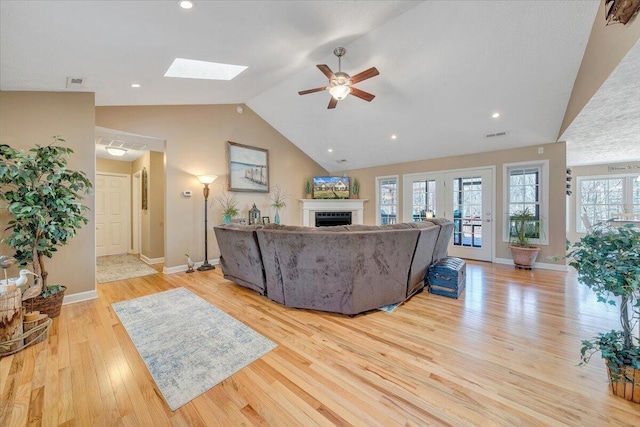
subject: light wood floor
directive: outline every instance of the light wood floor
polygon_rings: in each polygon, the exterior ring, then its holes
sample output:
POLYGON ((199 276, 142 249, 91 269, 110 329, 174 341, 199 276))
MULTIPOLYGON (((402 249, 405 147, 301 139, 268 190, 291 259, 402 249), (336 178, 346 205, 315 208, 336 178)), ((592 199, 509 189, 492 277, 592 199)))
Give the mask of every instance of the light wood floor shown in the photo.
POLYGON ((64 306, 60 317, 55 320, 49 340, 0 361, 0 426, 44 425, 111 426, 215 425, 304 426, 320 425, 395 426, 453 425, 458 426, 571 426, 640 425, 640 406, 610 395, 602 359, 594 359, 588 367, 578 367, 580 341, 616 324, 616 311, 596 303, 593 294, 568 274, 548 271, 516 271, 512 267, 469 262, 467 289, 459 301, 422 292, 390 314, 376 311, 354 317, 284 308, 222 278, 220 270, 191 274, 157 275, 98 285, 98 300, 64 306), (183 286, 279 344, 276 349, 173 413, 166 406, 130 339, 111 308, 111 303, 183 286))

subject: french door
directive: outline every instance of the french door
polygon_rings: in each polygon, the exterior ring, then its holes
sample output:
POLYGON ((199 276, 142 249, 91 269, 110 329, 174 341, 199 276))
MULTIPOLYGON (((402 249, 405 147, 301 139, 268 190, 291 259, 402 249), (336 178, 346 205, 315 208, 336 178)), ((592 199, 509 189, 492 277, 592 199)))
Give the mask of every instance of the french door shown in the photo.
POLYGON ((484 168, 419 174, 405 175, 403 185, 403 220, 407 222, 423 220, 432 216, 446 218, 454 222, 454 230, 448 251, 449 255, 468 259, 492 261, 493 238, 494 230, 492 213, 494 201, 493 168, 484 168))

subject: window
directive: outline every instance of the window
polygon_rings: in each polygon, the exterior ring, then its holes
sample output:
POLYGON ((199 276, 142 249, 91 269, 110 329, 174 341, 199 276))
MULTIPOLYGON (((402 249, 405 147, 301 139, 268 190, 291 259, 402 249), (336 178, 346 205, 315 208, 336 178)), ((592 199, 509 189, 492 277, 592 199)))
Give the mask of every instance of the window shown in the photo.
POLYGON ((388 176, 386 177, 377 177, 376 182, 377 192, 376 196, 377 202, 377 206, 376 223, 379 225, 393 224, 397 222, 398 206, 398 187, 397 189, 398 176, 388 176))
POLYGON ((532 214, 534 219, 531 225, 531 236, 532 242, 540 244, 548 244, 547 234, 548 230, 548 221, 544 220, 548 217, 548 161, 537 163, 521 163, 504 165, 504 197, 505 201, 504 205, 505 219, 503 233, 503 241, 508 242, 510 238, 510 231, 512 224, 510 219, 513 215, 527 211, 532 214))
POLYGON ((432 179, 433 180, 417 181, 412 182, 412 218, 413 222, 426 220, 428 211, 434 218, 436 215, 436 180, 432 179))
POLYGON ((636 176, 618 176, 590 177, 578 177, 578 185, 577 206, 576 231, 585 233, 586 229, 581 218, 582 213, 586 215, 592 225, 612 218, 615 214, 624 212, 635 213, 640 213, 640 182, 636 180, 636 176))

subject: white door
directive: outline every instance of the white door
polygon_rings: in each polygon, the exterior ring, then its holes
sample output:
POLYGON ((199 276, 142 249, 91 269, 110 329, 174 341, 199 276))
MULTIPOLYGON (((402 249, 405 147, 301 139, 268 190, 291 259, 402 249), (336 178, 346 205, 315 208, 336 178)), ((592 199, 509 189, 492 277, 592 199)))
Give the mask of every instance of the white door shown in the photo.
POLYGON ((493 233, 492 213, 493 205, 493 168, 479 169, 405 175, 403 185, 403 220, 407 222, 423 220, 431 215, 450 219, 454 224, 454 232, 448 250, 449 255, 468 259, 492 261, 493 233))
POLYGON ((96 200, 96 255, 100 256, 127 253, 129 248, 130 228, 129 224, 130 212, 130 176, 122 175, 96 174, 95 196, 96 200))

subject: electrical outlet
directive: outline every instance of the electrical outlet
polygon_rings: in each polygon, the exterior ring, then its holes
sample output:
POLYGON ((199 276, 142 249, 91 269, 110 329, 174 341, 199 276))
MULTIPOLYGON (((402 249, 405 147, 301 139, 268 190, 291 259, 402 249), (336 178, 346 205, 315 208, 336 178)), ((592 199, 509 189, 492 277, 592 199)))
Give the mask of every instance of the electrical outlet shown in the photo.
POLYGON ((538 154, 542 154, 544 153, 544 149, 543 147, 539 147, 538 150, 538 154))

